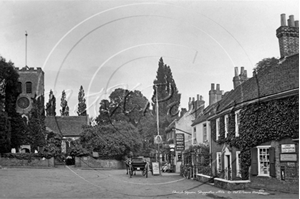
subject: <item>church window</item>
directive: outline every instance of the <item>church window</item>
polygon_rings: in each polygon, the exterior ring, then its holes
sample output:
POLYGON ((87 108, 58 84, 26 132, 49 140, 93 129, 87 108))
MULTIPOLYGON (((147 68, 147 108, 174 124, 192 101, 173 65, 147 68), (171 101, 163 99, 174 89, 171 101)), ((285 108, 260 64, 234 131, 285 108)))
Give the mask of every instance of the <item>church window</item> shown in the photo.
POLYGON ((32 93, 32 82, 26 82, 26 93, 32 93))

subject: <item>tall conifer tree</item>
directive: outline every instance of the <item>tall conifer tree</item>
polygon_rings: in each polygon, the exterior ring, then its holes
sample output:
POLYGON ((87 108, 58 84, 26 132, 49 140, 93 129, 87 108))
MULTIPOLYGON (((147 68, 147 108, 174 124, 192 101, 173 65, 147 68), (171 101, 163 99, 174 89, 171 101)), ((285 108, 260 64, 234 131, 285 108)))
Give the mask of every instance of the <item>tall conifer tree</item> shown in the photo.
POLYGON ((153 88, 154 90, 152 98, 153 113, 157 114, 156 113, 156 100, 158 97, 159 109, 160 131, 163 135, 164 128, 168 126, 172 119, 178 115, 177 113, 179 108, 180 100, 180 96, 174 79, 172 73, 170 66, 169 66, 165 64, 164 63, 162 58, 161 57, 158 64, 158 68, 156 78, 153 83, 154 83, 153 88))
POLYGON ((77 112, 78 116, 85 116, 87 115, 86 108, 86 103, 85 94, 82 86, 81 85, 78 95, 78 108, 77 112))
POLYGON ((49 100, 47 104, 46 105, 46 115, 49 116, 56 116, 56 111, 55 113, 56 107, 56 99, 54 95, 52 90, 50 90, 49 96, 49 100))
POLYGON ((62 91, 61 104, 61 108, 60 113, 61 111, 61 116, 69 116, 69 109, 66 98, 66 94, 64 90, 62 91))

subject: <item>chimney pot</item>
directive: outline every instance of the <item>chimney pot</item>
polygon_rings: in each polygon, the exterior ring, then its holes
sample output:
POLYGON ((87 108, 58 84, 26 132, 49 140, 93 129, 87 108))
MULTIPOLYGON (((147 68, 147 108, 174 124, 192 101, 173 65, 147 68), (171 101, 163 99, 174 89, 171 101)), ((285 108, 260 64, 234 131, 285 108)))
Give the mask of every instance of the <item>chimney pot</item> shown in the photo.
POLYGON ((193 103, 195 100, 194 96, 192 99, 193 103))
POLYGON ((200 95, 200 101, 204 100, 203 99, 202 95, 200 95))
POLYGON ((219 91, 220 89, 220 84, 217 84, 216 86, 216 90, 219 91))
POLYGON ((244 67, 241 67, 241 71, 240 75, 242 76, 244 73, 244 67))
POLYGON ((244 70, 244 75, 247 79, 247 70, 244 70))
POLYGON ((238 67, 235 67, 235 76, 238 76, 238 67))
POLYGON ((290 23, 290 27, 295 27, 294 16, 295 15, 290 15, 289 17, 290 23))
POLYGON ((285 14, 281 14, 281 26, 286 26, 286 15, 285 14))
POLYGON ((214 90, 214 83, 211 83, 211 90, 214 90))
POLYGON ((201 100, 200 99, 200 95, 198 93, 197 95, 197 101, 201 100))
POLYGON ((299 21, 297 19, 295 22, 295 27, 299 27, 299 21))
POLYGON ((290 19, 286 20, 288 21, 288 26, 291 27, 291 23, 290 19))

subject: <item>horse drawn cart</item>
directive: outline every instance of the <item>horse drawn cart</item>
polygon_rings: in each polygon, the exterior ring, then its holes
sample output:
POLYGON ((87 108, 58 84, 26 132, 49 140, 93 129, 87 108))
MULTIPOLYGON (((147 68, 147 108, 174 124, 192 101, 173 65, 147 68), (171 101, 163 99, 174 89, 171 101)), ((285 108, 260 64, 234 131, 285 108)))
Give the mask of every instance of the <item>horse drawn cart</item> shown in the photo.
POLYGON ((144 177, 148 178, 148 163, 142 158, 132 158, 129 164, 129 173, 130 179, 133 175, 133 172, 136 171, 141 171, 143 176, 146 176, 144 177))

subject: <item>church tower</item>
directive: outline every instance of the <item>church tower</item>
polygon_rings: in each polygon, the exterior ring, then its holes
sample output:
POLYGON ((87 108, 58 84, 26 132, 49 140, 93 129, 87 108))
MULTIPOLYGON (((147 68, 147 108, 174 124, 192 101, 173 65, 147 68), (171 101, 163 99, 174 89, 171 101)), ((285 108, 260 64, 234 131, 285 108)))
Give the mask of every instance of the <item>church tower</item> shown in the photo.
POLYGON ((16 68, 19 74, 19 78, 18 87, 20 94, 17 100, 16 108, 17 112, 21 114, 22 116, 26 116, 28 120, 29 112, 31 111, 32 107, 32 102, 33 102, 32 98, 42 96, 44 95, 44 74, 43 70, 39 67, 35 69, 35 68, 30 67, 26 66, 20 69, 16 68))

